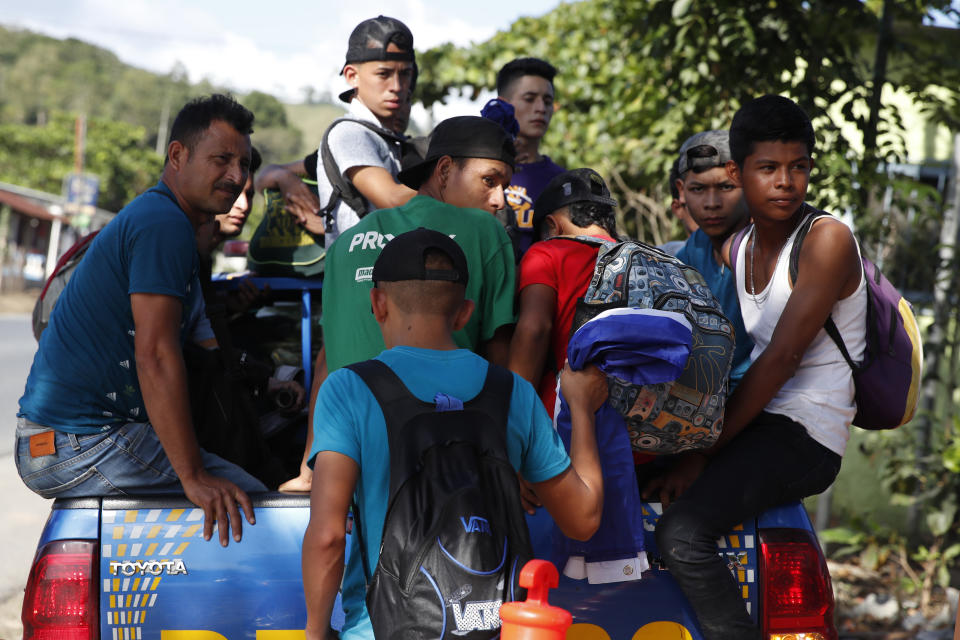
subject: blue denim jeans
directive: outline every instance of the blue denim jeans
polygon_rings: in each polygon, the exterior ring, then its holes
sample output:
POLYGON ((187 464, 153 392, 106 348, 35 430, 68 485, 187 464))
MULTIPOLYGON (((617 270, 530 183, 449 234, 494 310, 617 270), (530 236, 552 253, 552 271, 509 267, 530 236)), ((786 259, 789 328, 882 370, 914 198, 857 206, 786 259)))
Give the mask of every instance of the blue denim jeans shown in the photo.
POLYGON ((747 612, 738 586, 725 561, 718 554, 716 541, 733 527, 771 507, 795 501, 822 492, 832 483, 840 469, 841 457, 813 440, 802 425, 784 416, 764 412, 721 450, 687 491, 665 509, 656 529, 657 544, 664 562, 688 599, 696 614, 706 640, 759 640, 762 634, 747 612))
MULTIPOLYGON (((29 489, 46 498, 118 495, 183 494, 182 486, 152 426, 148 423, 128 423, 100 433, 83 435, 54 431, 56 452, 50 455, 31 457, 28 437, 51 429, 18 416, 16 436, 16 461, 18 472, 29 489)), ((210 474, 228 479, 247 492, 267 492, 266 486, 238 466, 201 449, 204 467, 210 474)))

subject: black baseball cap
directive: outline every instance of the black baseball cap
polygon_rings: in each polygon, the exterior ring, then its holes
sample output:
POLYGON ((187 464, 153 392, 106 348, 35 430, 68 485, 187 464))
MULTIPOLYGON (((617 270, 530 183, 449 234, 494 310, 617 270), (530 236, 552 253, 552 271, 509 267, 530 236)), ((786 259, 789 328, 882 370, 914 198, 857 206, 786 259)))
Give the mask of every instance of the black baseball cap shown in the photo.
POLYGON ((438 124, 430 135, 430 140, 426 155, 422 161, 402 170, 397 177, 400 182, 413 189, 419 189, 429 176, 435 162, 443 156, 450 156, 456 158, 483 158, 503 161, 512 168, 515 162, 515 147, 511 136, 495 121, 479 116, 457 116, 445 120, 438 124))
POLYGON ((533 225, 535 234, 539 235, 539 227, 545 217, 561 208, 577 202, 592 202, 615 207, 619 204, 612 196, 603 178, 595 170, 588 168, 580 168, 567 171, 554 177, 547 185, 535 201, 533 225))
POLYGON ((468 281, 468 270, 466 257, 459 245, 450 237, 438 231, 421 227, 396 236, 385 245, 375 263, 373 268, 372 279, 374 283, 416 280, 435 281, 445 281, 466 285, 468 281), (453 269, 425 269, 425 253, 431 249, 440 251, 448 256, 453 264, 453 269))
MULTIPOLYGON (((404 23, 394 18, 379 15, 378 17, 365 20, 356 26, 349 37, 345 62, 340 72, 342 76, 346 65, 371 61, 408 61, 414 63, 414 79, 417 74, 413 37, 412 33, 404 23), (391 43, 397 46, 402 51, 386 51, 391 43)), ((350 102, 356 91, 352 88, 338 94, 341 101, 350 102)))

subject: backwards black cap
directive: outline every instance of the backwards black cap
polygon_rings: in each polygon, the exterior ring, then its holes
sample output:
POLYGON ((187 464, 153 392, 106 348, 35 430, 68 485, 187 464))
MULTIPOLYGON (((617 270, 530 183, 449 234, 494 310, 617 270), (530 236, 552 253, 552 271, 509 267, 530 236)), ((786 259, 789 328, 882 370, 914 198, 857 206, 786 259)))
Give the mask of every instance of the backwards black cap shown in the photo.
POLYGON ((468 281, 468 270, 466 257, 459 245, 448 236, 438 231, 421 227, 396 236, 385 245, 375 263, 373 268, 372 279, 374 283, 419 280, 446 281, 466 285, 468 281), (449 257, 453 264, 453 269, 426 269, 425 264, 425 254, 430 249, 440 251, 449 257))
POLYGON ((482 158, 500 160, 513 167, 515 162, 515 147, 511 136, 496 122, 487 118, 476 116, 457 116, 445 120, 438 124, 430 135, 429 145, 423 161, 402 170, 397 177, 400 182, 413 189, 418 189, 427 179, 434 162, 444 156, 450 156, 456 158, 482 158))
POLYGON ((415 62, 415 55, 412 33, 406 25, 397 19, 381 15, 362 22, 355 27, 348 40, 348 47, 344 67, 349 64, 373 61, 393 60, 415 62), (402 51, 386 51, 391 43, 402 51))
MULTIPOLYGON (((405 24, 397 19, 381 15, 362 22, 355 27, 349 38, 345 62, 340 72, 342 76, 346 65, 371 61, 383 61, 387 60, 408 61, 414 63, 414 77, 411 87, 412 92, 418 74, 416 64, 412 33, 405 24), (386 51, 391 43, 397 46, 401 51, 386 51)), ((355 93, 355 89, 351 88, 339 94, 340 101, 350 103, 355 93)))
POLYGON ((554 177, 547 185, 535 201, 533 226, 536 237, 540 237, 539 227, 546 216, 561 208, 577 202, 591 202, 614 207, 618 205, 617 201, 612 197, 608 188, 602 177, 595 170, 588 168, 581 168, 567 171, 554 177))

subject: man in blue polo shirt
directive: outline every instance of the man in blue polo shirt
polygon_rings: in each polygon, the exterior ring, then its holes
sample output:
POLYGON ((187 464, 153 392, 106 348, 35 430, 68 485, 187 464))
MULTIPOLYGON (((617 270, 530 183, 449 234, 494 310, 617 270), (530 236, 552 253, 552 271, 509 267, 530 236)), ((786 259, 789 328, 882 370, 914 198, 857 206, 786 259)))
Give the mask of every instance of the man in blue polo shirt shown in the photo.
POLYGON ((131 202, 98 234, 57 302, 39 344, 20 404, 17 427, 17 467, 27 487, 46 498, 183 491, 205 514, 204 537, 210 539, 214 521, 219 521, 219 541, 226 546, 231 522, 235 541, 240 541, 242 527, 238 503, 253 524, 252 504, 245 491, 265 491, 263 484, 234 465, 199 449, 191 420, 180 329, 200 296, 195 230, 231 208, 246 183, 250 163, 253 114, 228 96, 216 95, 188 102, 174 121, 162 177, 158 184, 131 202))

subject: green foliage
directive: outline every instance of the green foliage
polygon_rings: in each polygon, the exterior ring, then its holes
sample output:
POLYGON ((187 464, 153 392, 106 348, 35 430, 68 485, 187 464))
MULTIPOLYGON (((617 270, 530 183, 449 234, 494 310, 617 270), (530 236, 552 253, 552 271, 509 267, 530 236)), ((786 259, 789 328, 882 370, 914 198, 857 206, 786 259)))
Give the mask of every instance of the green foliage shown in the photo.
POLYGON ((273 162, 285 163, 313 152, 319 147, 324 131, 333 120, 345 114, 344 103, 335 104, 329 103, 311 103, 307 104, 287 104, 285 107, 288 121, 295 123, 298 129, 302 131, 301 147, 294 156, 276 158, 273 162))
POLYGON ((875 571, 890 560, 892 554, 904 544, 904 538, 897 532, 889 528, 866 522, 856 517, 847 527, 835 527, 819 532, 820 541, 829 546, 830 556, 836 559, 855 557, 862 567, 875 571))
MULTIPOLYGON (((821 531, 821 540, 830 545, 829 554, 836 558, 855 557, 861 566, 872 570, 892 559, 901 568, 905 591, 920 595, 922 608, 933 601, 933 589, 949 587, 951 577, 950 570, 955 567, 960 554, 960 513, 958 506, 960 491, 960 447, 955 436, 960 430, 960 418, 932 416, 934 423, 945 425, 944 430, 935 432, 927 453, 918 458, 918 432, 907 427, 891 432, 871 432, 864 440, 863 447, 878 460, 885 488, 891 495, 894 503, 918 510, 923 527, 919 534, 901 533, 860 518, 853 518, 848 526, 821 531)), ((950 397, 948 401, 951 412, 953 404, 950 397)), ((944 361, 950 362, 949 352, 944 361)))
MULTIPOLYGON (((929 291, 938 273, 955 271, 936 262, 942 203, 936 191, 918 182, 877 170, 881 162, 902 162, 906 154, 904 123, 896 107, 881 101, 873 112, 870 106, 883 87, 904 90, 932 121, 960 127, 960 30, 923 28, 922 21, 931 9, 945 10, 960 25, 958 12, 949 1, 817 0, 778 3, 767 0, 589 0, 565 3, 540 18, 522 18, 487 41, 459 49, 448 43, 419 54, 418 97, 428 106, 458 94, 473 97, 494 87, 497 69, 515 57, 534 56, 549 60, 559 70, 555 82, 558 109, 542 147, 559 163, 568 167, 590 166, 604 174, 620 201, 630 209, 624 220, 627 234, 660 242, 673 231, 670 216, 664 215, 668 170, 682 141, 699 130, 728 127, 734 113, 745 101, 765 93, 785 94, 798 102, 812 118, 817 137, 816 164, 808 199, 819 208, 853 214, 864 250, 903 290, 929 291), (892 10, 889 32, 883 32, 883 7, 892 10), (877 62, 887 59, 886 73, 876 78, 877 62), (877 136, 868 149, 860 148, 873 130, 877 136)), ((946 425, 927 446, 919 430, 906 427, 892 433, 868 434, 866 446, 895 502, 919 511, 925 528, 919 540, 860 520, 824 534, 839 545, 839 555, 854 555, 871 568, 893 559, 927 600, 934 585, 960 553, 956 496, 960 494, 960 454, 952 398, 928 415, 932 425, 946 425)), ((954 392, 958 342, 953 340, 938 377, 943 395, 954 392)))
POLYGON ((275 97, 259 91, 252 91, 242 100, 242 104, 255 114, 255 125, 261 128, 282 128, 288 126, 285 109, 282 103, 275 97))
MULTIPOLYGON (((145 142, 145 133, 142 128, 125 123, 96 119, 88 122, 87 129, 85 170, 100 176, 99 207, 116 211, 139 193, 148 188, 158 180, 163 160, 145 142)), ((0 124, 0 181, 26 185, 53 193, 61 193, 64 178, 74 170, 74 137, 75 119, 63 113, 54 113, 45 125, 0 124)))
MULTIPOLYGON (((563 4, 540 18, 522 18, 486 42, 462 49, 446 44, 420 54, 419 98, 428 106, 460 91, 473 97, 482 89, 494 89, 496 70, 516 56, 535 56, 547 59, 560 70, 555 82, 559 107, 543 146, 562 166, 593 166, 611 180, 622 202, 630 191, 661 203, 669 196, 665 177, 683 139, 700 130, 726 127, 739 105, 762 93, 786 94, 799 102, 814 119, 818 145, 811 201, 833 211, 852 209, 858 218, 882 219, 882 213, 859 206, 862 185, 886 184, 886 175, 861 175, 859 183, 851 177, 862 164, 845 123, 862 130, 867 123, 874 35, 878 25, 877 5, 854 0, 811 0, 803 3, 760 0, 720 0, 708 3, 685 0, 590 0, 563 4)), ((871 151, 883 159, 902 156, 903 144, 897 111, 886 107, 880 113, 878 148, 871 151)), ((939 72, 926 63, 917 67, 928 75, 910 80, 919 100, 930 83, 937 83, 960 72, 957 61, 944 61, 944 52, 938 52, 939 72)), ((664 236, 654 211, 650 210, 626 231, 640 238, 664 236)), ((898 18, 918 23, 927 5, 898 3, 898 18)), ((896 50, 903 64, 914 51, 904 46, 896 50)))
POLYGON ((937 547, 929 548, 925 546, 921 546, 916 552, 911 555, 911 559, 923 565, 935 567, 934 581, 936 585, 942 588, 948 587, 950 583, 950 570, 955 564, 957 558, 960 557, 960 543, 956 543, 942 550, 937 547))
MULTIPOLYGON (((0 27, 0 179, 60 194, 62 178, 73 168, 73 116, 84 114, 89 121, 85 170, 97 174, 101 180, 100 206, 115 211, 158 179, 162 157, 151 150, 164 149, 170 125, 180 107, 194 97, 227 90, 204 81, 190 84, 184 66, 178 63, 168 74, 160 75, 129 66, 108 51, 75 39, 59 40, 35 33, 0 27)), ((256 144, 260 145, 266 162, 287 162, 297 156, 302 145, 301 132, 289 124, 285 107, 274 97, 254 90, 240 101, 255 113, 256 144)))
POLYGON ((290 127, 269 127, 257 126, 255 121, 254 132, 251 137, 252 144, 257 147, 266 163, 285 163, 295 160, 304 155, 299 152, 303 144, 302 135, 298 129, 290 127))

